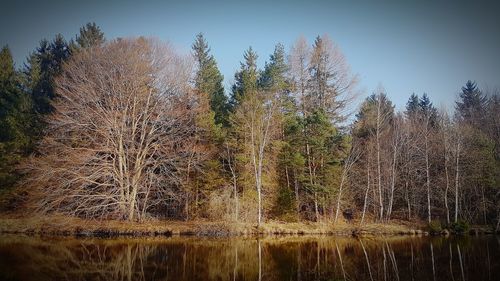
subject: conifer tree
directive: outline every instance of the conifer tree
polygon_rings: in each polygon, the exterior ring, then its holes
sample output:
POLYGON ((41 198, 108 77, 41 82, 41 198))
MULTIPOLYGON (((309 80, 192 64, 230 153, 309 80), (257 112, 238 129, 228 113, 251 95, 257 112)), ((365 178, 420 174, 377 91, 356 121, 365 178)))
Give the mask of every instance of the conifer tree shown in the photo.
POLYGON ((456 107, 457 113, 461 119, 463 119, 466 123, 476 125, 474 126, 479 127, 484 123, 483 116, 485 110, 487 101, 484 95, 477 86, 476 83, 469 80, 463 88, 459 95, 459 99, 456 103, 456 107))
POLYGON ((266 64, 264 70, 260 76, 260 80, 259 83, 260 87, 269 89, 273 91, 286 91, 289 87, 289 83, 286 78, 286 74, 288 70, 288 65, 287 67, 284 47, 282 44, 276 44, 273 54, 270 55, 270 60, 266 64))
POLYGON ((235 75, 235 82, 232 88, 232 93, 230 101, 230 106, 233 111, 243 99, 245 94, 251 92, 255 92, 258 88, 259 74, 257 68, 257 55, 250 46, 245 52, 243 56, 244 58, 244 62, 240 62, 240 69, 235 75))
POLYGON ((51 101, 56 95, 54 87, 54 80, 57 75, 60 74, 63 62, 70 57, 70 49, 67 43, 62 36, 63 35, 58 34, 53 41, 49 43, 46 39, 42 40, 39 46, 34 53, 32 53, 28 59, 28 64, 26 67, 25 74, 27 75, 26 80, 29 81, 30 88, 29 90, 34 102, 35 110, 41 114, 46 114, 52 111, 51 101))
POLYGON ((101 31, 100 27, 95 24, 97 23, 91 22, 93 23, 88 23, 84 26, 80 28, 79 34, 76 37, 76 41, 78 45, 78 47, 83 48, 88 48, 94 46, 98 46, 104 43, 105 41, 104 33, 101 31))
POLYGON ((352 75, 343 55, 337 45, 327 36, 318 36, 313 45, 309 66, 310 78, 308 82, 309 94, 307 98, 309 108, 320 109, 328 115, 331 120, 338 121, 344 121, 346 113, 345 111, 347 104, 355 97, 355 86, 357 82, 357 77, 352 75))
POLYGON ((31 102, 30 98, 22 90, 19 75, 15 69, 11 53, 8 47, 4 46, 0 52, 0 188, 12 186, 18 175, 14 172, 15 164, 28 152, 32 145, 31 132, 32 119, 31 102))
POLYGON ((210 50, 201 32, 197 36, 195 41, 192 46, 193 53, 192 54, 196 63, 195 82, 194 88, 197 101, 199 107, 195 121, 198 128, 193 136, 197 140, 194 144, 194 149, 198 151, 203 151, 207 157, 202 161, 198 161, 198 165, 194 166, 188 162, 186 181, 184 185, 186 193, 185 198, 185 218, 190 219, 197 216, 212 216, 207 212, 203 212, 210 200, 212 194, 216 194, 217 188, 224 185, 224 179, 221 173, 222 171, 221 159, 216 156, 221 155, 223 133, 221 129, 221 125, 227 125, 227 103, 222 84, 223 78, 218 69, 214 58, 210 54, 210 50))
POLYGON ((223 77, 218 68, 215 58, 210 53, 210 49, 202 33, 196 35, 196 39, 192 46, 193 53, 197 66, 197 70, 195 80, 195 88, 201 93, 208 95, 211 109, 215 114, 215 120, 216 124, 221 124, 228 125, 228 107, 227 98, 224 92, 223 81, 223 77))
POLYGON ((413 116, 418 112, 419 104, 419 96, 414 93, 412 93, 406 105, 406 109, 405 113, 407 117, 409 117, 413 116))

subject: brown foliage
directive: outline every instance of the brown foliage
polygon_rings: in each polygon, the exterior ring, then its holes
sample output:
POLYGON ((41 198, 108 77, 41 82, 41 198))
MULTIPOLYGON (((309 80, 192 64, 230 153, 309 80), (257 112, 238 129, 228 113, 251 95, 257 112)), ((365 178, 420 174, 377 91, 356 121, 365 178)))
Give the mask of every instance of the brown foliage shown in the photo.
POLYGON ((36 210, 44 213, 54 211, 88 217, 125 218, 131 220, 144 218, 149 209, 169 207, 164 203, 181 200, 178 190, 187 159, 195 159, 191 137, 196 130, 197 100, 189 86, 191 66, 188 60, 176 54, 166 45, 153 40, 140 38, 114 41, 103 46, 88 49, 76 54, 64 65, 62 74, 56 81, 58 98, 54 104, 55 112, 48 120, 48 129, 40 147, 40 155, 29 160, 25 168, 31 174, 29 178, 30 184, 36 187, 31 193, 32 203, 36 210))

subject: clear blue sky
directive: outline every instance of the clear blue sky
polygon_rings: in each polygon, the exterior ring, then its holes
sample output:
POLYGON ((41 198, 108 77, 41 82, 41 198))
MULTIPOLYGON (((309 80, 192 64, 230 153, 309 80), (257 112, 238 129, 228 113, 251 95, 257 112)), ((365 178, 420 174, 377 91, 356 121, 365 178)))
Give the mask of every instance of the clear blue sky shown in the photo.
POLYGON ((37 46, 42 37, 52 39, 56 33, 62 33, 66 39, 73 38, 81 26, 92 21, 97 23, 109 38, 144 35, 153 36, 172 43, 184 52, 188 52, 195 35, 200 32, 204 33, 223 74, 228 88, 239 65, 243 51, 251 45, 259 54, 259 66, 263 65, 277 42, 281 42, 288 48, 299 35, 304 35, 311 43, 316 35, 328 34, 342 49, 352 69, 361 79, 360 88, 365 96, 372 92, 379 84, 383 85, 398 108, 402 108, 410 94, 427 92, 436 106, 452 106, 460 87, 469 79, 477 81, 482 88, 500 88, 500 5, 492 1, 291 1, 60 1, 2 1, 0 23, 0 45, 8 44, 13 52, 17 66, 21 66, 27 55, 37 46))

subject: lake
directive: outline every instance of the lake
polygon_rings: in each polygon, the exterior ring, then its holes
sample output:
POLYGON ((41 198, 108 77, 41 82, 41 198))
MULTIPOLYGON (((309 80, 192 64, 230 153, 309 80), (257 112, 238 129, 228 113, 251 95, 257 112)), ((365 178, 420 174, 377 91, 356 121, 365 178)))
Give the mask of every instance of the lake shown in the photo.
POLYGON ((0 236, 0 280, 458 280, 500 280, 500 236, 432 237, 390 237, 380 238, 312 237, 219 238, 199 238, 195 237, 91 239, 59 238, 39 238, 9 235, 0 236))

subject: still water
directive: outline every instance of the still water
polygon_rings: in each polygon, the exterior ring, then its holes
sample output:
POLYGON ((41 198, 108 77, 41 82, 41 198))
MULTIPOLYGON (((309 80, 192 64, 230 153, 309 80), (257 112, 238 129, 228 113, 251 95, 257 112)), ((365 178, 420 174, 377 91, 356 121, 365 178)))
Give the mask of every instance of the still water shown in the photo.
POLYGON ((356 239, 352 238, 323 237, 247 238, 229 238, 223 239, 195 238, 103 239, 33 238, 18 236, 0 236, 0 280, 7 280, 369 280, 500 280, 500 236, 488 236, 451 238, 435 237, 397 237, 356 239))

